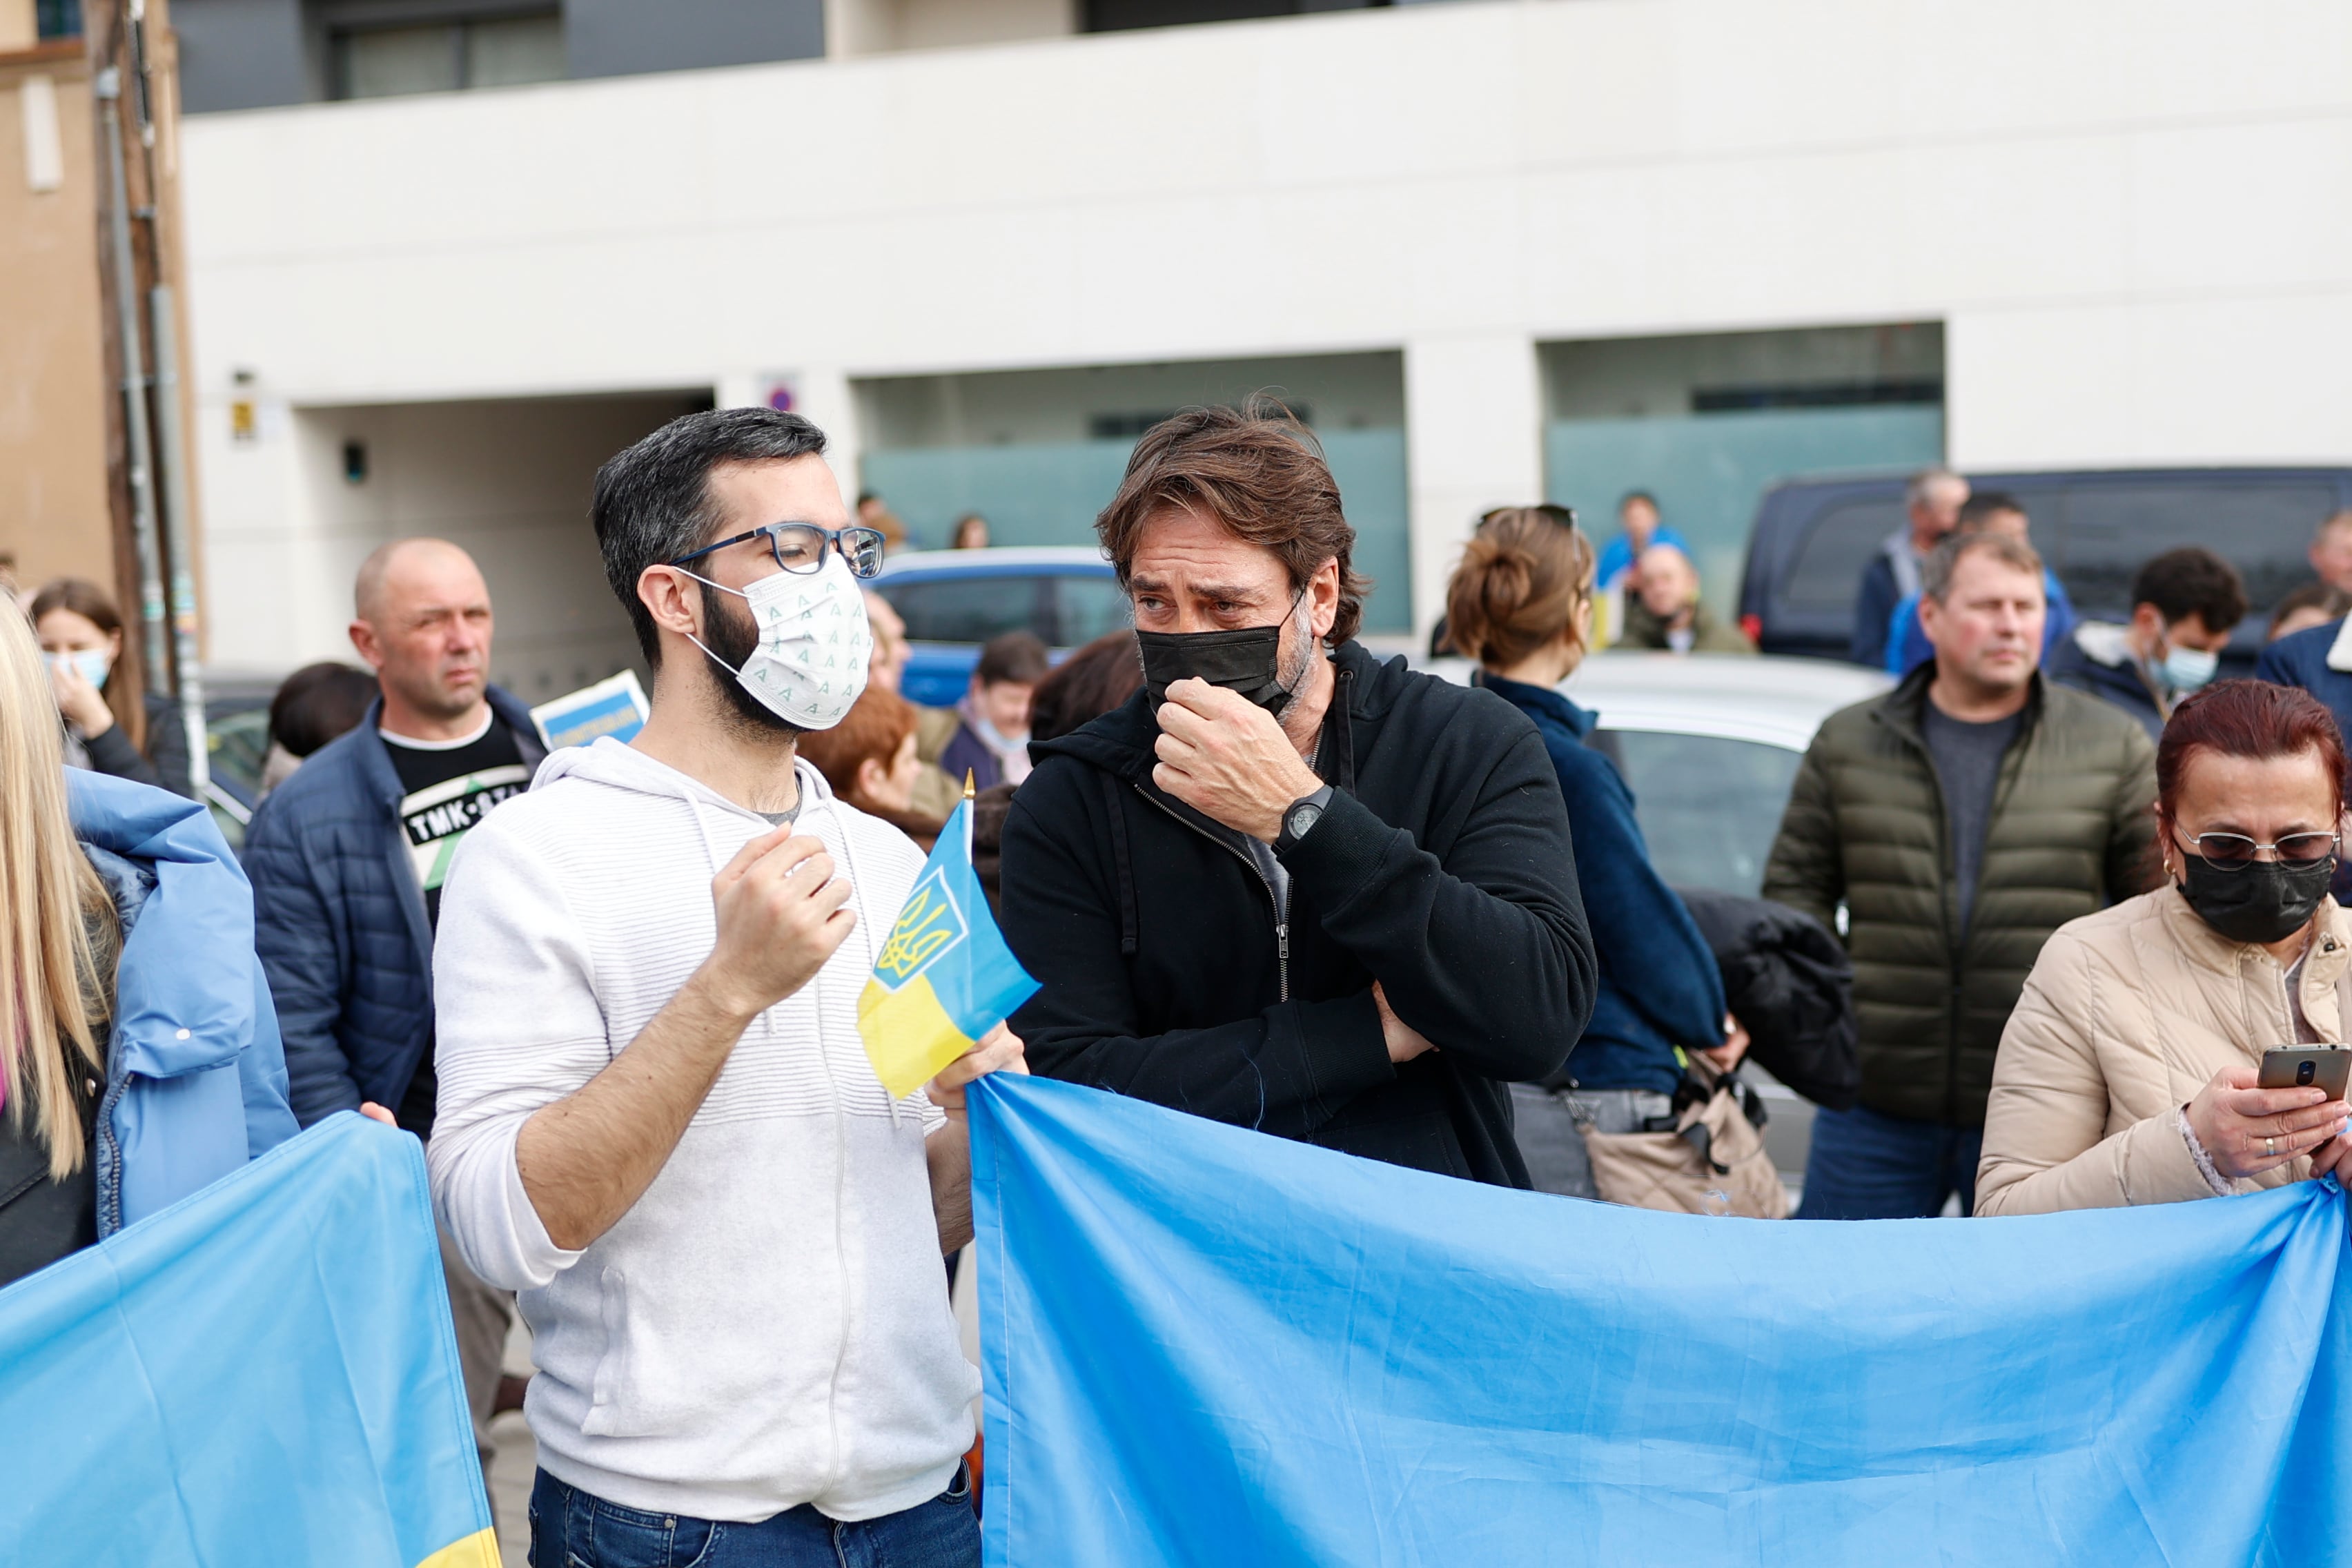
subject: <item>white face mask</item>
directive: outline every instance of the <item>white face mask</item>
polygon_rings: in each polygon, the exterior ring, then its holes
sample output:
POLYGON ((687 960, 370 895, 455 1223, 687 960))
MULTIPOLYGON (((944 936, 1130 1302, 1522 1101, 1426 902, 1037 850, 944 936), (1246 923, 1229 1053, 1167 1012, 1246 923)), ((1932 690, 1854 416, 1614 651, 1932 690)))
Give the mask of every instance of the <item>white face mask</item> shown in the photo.
POLYGON ((759 642, 740 670, 729 667, 698 639, 697 645, 777 717, 801 730, 824 730, 838 724, 866 689, 872 641, 862 593, 847 563, 835 549, 826 548, 821 571, 809 575, 779 571, 754 582, 749 590, 737 590, 689 573, 699 580, 744 598, 759 629, 759 642))

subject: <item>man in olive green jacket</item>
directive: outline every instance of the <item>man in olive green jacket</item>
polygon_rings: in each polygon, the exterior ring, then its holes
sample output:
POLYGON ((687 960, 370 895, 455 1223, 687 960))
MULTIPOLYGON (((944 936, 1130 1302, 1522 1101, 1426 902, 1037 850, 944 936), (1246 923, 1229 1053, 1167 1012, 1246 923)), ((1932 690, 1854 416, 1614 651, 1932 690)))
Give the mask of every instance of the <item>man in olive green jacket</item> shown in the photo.
POLYGON ((1832 926, 1841 901, 1848 910, 1864 1082, 1860 1106, 1817 1116, 1800 1217, 1868 1218, 1936 1215, 1954 1194, 1969 1213, 1992 1067, 2005 1023, 2043 942, 2057 927, 2153 884, 2154 748, 2141 727, 2112 705, 2042 680, 2038 671, 2044 605, 2041 560, 2022 540, 1983 532, 1949 539, 1927 562, 1919 616, 1937 654, 1888 695, 1833 713, 1816 736, 1801 768, 1766 872, 1763 893, 1832 926))

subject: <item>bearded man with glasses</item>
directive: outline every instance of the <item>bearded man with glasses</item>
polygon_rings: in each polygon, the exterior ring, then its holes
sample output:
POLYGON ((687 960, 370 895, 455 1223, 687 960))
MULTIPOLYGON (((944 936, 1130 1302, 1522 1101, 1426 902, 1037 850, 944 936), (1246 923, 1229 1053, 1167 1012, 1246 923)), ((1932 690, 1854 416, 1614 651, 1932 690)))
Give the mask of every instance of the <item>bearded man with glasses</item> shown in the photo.
POLYGON ((2158 889, 2061 928, 2037 962, 2002 1042, 1988 1111, 1979 1187, 1980 1212, 2010 1214, 2178 1201, 2253 1191, 2352 1170, 2347 1108, 2326 1052, 2343 1049, 2352 1009, 2352 926, 2327 890, 2341 851, 2348 762, 2330 711, 2301 689, 2238 679, 2190 695, 2172 712, 2158 749, 2158 847, 2168 879, 2158 889), (2261 1086, 2264 1052, 2290 1048, 2301 1070, 2261 1086))
POLYGON ((525 1405, 541 1464, 531 1503, 536 1563, 697 1562, 716 1568, 887 1562, 913 1568, 977 1568, 980 1546, 966 1471, 978 1375, 959 1351, 940 1263, 971 1235, 962 1086, 986 1071, 1021 1068, 1021 1041, 1000 1027, 919 1092, 894 1100, 874 1076, 857 1030, 857 997, 925 860, 903 832, 837 799, 795 742, 840 721, 865 689, 871 645, 860 584, 880 569, 881 534, 850 522, 816 427, 792 414, 749 407, 686 416, 616 456, 599 472, 592 511, 608 576, 655 671, 648 721, 626 746, 609 737, 551 757, 528 792, 475 831, 450 873, 436 968, 441 1106, 428 1160, 436 1210, 477 1274, 519 1292, 539 1367, 525 1405))

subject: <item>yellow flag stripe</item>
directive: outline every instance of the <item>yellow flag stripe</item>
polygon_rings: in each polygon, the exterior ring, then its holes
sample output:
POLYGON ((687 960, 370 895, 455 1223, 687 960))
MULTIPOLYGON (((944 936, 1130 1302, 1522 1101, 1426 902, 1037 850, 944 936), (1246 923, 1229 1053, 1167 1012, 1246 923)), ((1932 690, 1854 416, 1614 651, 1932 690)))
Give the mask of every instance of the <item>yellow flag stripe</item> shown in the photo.
POLYGON ((501 1561, 494 1531, 484 1530, 430 1553, 417 1564, 415 1568, 501 1568, 501 1561))
POLYGON ((975 1043, 954 1024, 940 1003, 928 976, 920 975, 894 992, 869 978, 861 995, 858 1011, 860 1030, 881 1083, 894 1099, 916 1090, 975 1043))

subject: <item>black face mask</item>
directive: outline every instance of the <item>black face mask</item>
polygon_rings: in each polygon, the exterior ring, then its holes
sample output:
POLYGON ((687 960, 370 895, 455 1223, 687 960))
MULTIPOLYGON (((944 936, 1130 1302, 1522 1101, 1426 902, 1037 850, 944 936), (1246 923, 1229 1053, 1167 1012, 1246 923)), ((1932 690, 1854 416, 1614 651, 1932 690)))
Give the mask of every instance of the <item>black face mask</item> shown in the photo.
POLYGON ((1149 704, 1155 714, 1164 701, 1168 686, 1178 680, 1196 678, 1234 691, 1277 717, 1293 695, 1279 680, 1281 636, 1291 616, 1286 614, 1283 622, 1265 626, 1187 634, 1137 631, 1149 704))
POLYGON ((2234 942, 2267 944, 2284 940, 2306 925, 2329 890, 2336 862, 2335 857, 2302 865, 2257 861, 2233 872, 2219 869, 2204 858, 2183 851, 2183 893, 2193 910, 2221 935, 2234 942))

